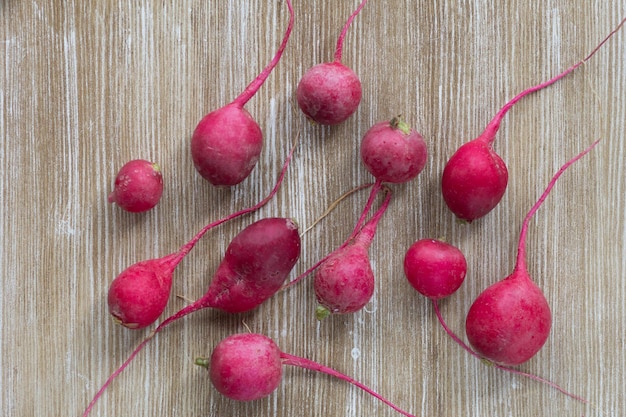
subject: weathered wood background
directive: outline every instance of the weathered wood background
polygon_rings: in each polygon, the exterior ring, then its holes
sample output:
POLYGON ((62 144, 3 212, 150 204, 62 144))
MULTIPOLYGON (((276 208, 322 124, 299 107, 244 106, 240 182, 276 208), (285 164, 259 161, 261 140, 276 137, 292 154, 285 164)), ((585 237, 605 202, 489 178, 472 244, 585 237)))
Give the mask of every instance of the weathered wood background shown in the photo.
MULTIPOLYGON (((295 1, 296 24, 282 61, 247 107, 265 132, 265 145, 260 162, 249 179, 231 190, 215 189, 197 175, 189 155, 189 137, 200 117, 232 100, 273 57, 289 18, 284 1, 236 0, 211 1, 86 1, 0 0, 0 197, 0 335, 0 414, 7 416, 79 416, 100 386, 149 331, 130 331, 112 323, 105 302, 109 282, 127 265, 174 251, 208 222, 258 202, 272 186, 292 142, 300 131, 300 143, 284 184, 274 200, 257 213, 224 225, 207 234, 175 272, 173 295, 166 315, 203 294, 229 240, 247 224, 265 216, 290 216, 307 227, 344 191, 371 180, 358 155, 360 138, 372 123, 400 114, 427 139, 430 154, 427 167, 414 182, 393 187, 394 196, 370 251, 378 281, 375 297, 363 312, 316 322, 311 279, 281 293, 252 313, 233 316, 205 310, 160 333, 108 389, 93 411, 92 416, 396 416, 395 412, 346 383, 296 368, 286 369, 282 386, 268 399, 249 403, 228 401, 213 389, 204 370, 192 364, 195 356, 208 355, 218 341, 232 333, 251 330, 272 336, 283 350, 319 361, 353 376, 419 416, 623 416, 626 412, 625 332, 626 312, 626 144, 626 30, 622 30, 585 65, 555 85, 524 99, 507 114, 494 145, 510 168, 510 185, 501 205, 486 217, 468 226, 457 224, 440 197, 439 180, 445 161, 460 144, 478 135, 495 112, 519 91, 553 76, 581 59, 626 16, 626 2, 614 0, 574 1, 370 1, 354 22, 345 41, 344 62, 360 75, 365 93, 357 114, 335 128, 310 125, 294 106, 294 92, 300 76, 311 65, 332 59, 337 35, 358 1, 315 0, 295 1), (442 331, 428 301, 411 289, 401 270, 404 251, 418 238, 443 236, 466 252, 470 269, 463 287, 440 306, 452 329, 464 338, 464 316, 479 291, 512 271, 521 220, 560 165, 599 137, 601 145, 566 172, 532 222, 528 238, 529 270, 553 307, 554 323, 550 338, 538 355, 518 368, 546 378, 591 401, 580 403, 546 386, 492 368, 469 356, 442 331), (116 170, 133 157, 157 160, 163 168, 166 190, 159 206, 148 214, 132 215, 106 203, 116 170)), ((351 230, 368 194, 362 191, 351 196, 303 238, 303 253, 293 277, 340 244, 351 230)))

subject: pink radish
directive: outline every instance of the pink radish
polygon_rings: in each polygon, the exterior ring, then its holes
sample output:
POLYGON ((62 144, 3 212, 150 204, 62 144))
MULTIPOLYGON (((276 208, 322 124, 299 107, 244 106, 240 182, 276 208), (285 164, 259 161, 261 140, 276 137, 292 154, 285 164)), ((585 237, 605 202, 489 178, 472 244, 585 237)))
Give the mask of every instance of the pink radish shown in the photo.
POLYGON ((369 247, 375 235, 378 222, 389 205, 392 191, 387 190, 385 199, 382 205, 376 213, 363 227, 349 244, 343 246, 327 257, 315 271, 314 282, 314 289, 319 306, 316 311, 317 318, 321 320, 331 314, 353 313, 363 308, 369 301, 373 295, 375 288, 375 283, 368 252, 369 247))
POLYGON ((427 155, 427 148, 422 136, 397 116, 388 121, 379 122, 372 126, 363 137, 360 151, 363 162, 367 169, 377 180, 392 183, 403 183, 412 180, 422 171, 426 163, 427 155))
POLYGON ((207 291, 202 297, 161 322, 150 335, 143 340, 124 363, 112 374, 92 400, 82 416, 87 416, 97 400, 115 377, 120 374, 139 352, 152 338, 169 324, 196 311, 207 308, 214 308, 233 313, 247 311, 256 307, 273 295, 281 286, 300 256, 300 239, 297 226, 291 219, 277 218, 266 218, 249 225, 231 241, 207 291))
POLYGON ((108 202, 116 204, 124 210, 135 213, 148 211, 157 205, 162 195, 163 189, 163 181, 160 165, 146 160, 136 159, 128 162, 122 167, 116 176, 114 184, 114 190, 108 195, 108 202))
POLYGON ((266 397, 276 390, 281 381, 283 370, 283 365, 290 365, 326 374, 347 382, 359 388, 378 399, 404 416, 413 417, 365 385, 335 370, 311 360, 282 352, 273 340, 261 334, 244 333, 231 335, 220 342, 214 349, 210 358, 197 358, 194 363, 208 369, 211 382, 221 394, 231 399, 241 401, 253 401, 266 397))
POLYGON ((364 6, 367 0, 363 0, 346 22, 338 39, 335 52, 334 61, 315 65, 305 72, 297 87, 296 96, 299 107, 310 120, 323 125, 332 125, 341 123, 350 117, 356 110, 361 101, 362 91, 361 83, 355 72, 341 63, 342 58, 343 42, 351 23, 364 6))
POLYGON ((264 70, 246 88, 234 101, 227 105, 206 115, 198 124, 191 138, 191 154, 195 167, 201 176, 216 186, 233 186, 241 182, 248 177, 258 161, 263 145, 263 135, 260 127, 244 107, 260 88, 279 61, 283 53, 292 30, 294 18, 294 14, 291 1, 287 0, 290 16, 289 23, 281 44, 275 56, 264 70))
POLYGON ((626 20, 624 18, 617 27, 585 58, 552 79, 525 90, 508 102, 494 117, 480 136, 460 147, 447 162, 442 175, 441 188, 444 200, 451 211, 461 220, 469 223, 484 216, 497 206, 505 193, 508 182, 508 171, 506 165, 502 159, 493 149, 493 143, 502 120, 511 107, 525 96, 549 86, 567 75, 589 60, 606 41, 619 30, 626 20))
POLYGON ((264 199, 252 207, 246 208, 207 225, 176 252, 167 255, 163 257, 139 262, 130 266, 117 276, 111 284, 108 295, 108 301, 109 309, 116 322, 128 328, 139 329, 149 326, 157 320, 164 310, 169 299, 172 282, 172 276, 177 266, 196 244, 208 231, 221 224, 235 218, 252 212, 260 208, 273 198, 282 183, 296 146, 294 145, 285 161, 278 179, 274 187, 264 199))
POLYGON ((465 278, 467 270, 467 263, 464 255, 458 248, 442 240, 430 239, 422 239, 417 241, 407 250, 404 260, 404 272, 411 286, 426 297, 437 300, 452 295, 461 285, 465 278))
POLYGON ((516 265, 513 272, 509 276, 486 289, 473 303, 466 318, 466 334, 471 345, 482 357, 499 364, 513 366, 528 361, 541 349, 549 335, 552 320, 550 308, 542 292, 528 274, 525 257, 525 240, 530 220, 546 198, 560 176, 567 168, 591 150, 599 141, 595 141, 591 146, 563 165, 550 181, 546 189, 525 217, 521 228, 516 265))

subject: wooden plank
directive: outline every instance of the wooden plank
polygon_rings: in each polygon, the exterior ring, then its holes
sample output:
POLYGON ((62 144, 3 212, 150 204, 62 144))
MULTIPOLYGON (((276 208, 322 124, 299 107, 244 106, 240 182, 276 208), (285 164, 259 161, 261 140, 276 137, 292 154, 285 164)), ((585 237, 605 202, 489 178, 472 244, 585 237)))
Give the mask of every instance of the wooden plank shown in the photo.
MULTIPOLYGON (((337 36, 358 1, 313 0, 295 3, 296 23, 283 59, 247 107, 266 133, 261 160, 249 179, 233 189, 214 189, 195 172, 188 150, 190 135, 201 116, 233 99, 272 58, 287 24, 286 2, 238 1, 202 2, 104 1, 4 1, 0 2, 0 45, 3 64, 0 79, 0 196, 0 354, 0 414, 7 416, 80 415, 108 375, 118 367, 149 330, 133 332, 115 325, 107 314, 106 297, 109 282, 127 265, 176 250, 208 222, 259 201, 272 186, 293 140, 299 135, 300 144, 278 197, 256 214, 225 224, 207 234, 176 270, 173 293, 193 300, 204 292, 230 238, 253 220, 268 216, 292 216, 304 229, 342 192, 371 180, 358 155, 359 140, 372 124, 400 113, 425 137, 431 154, 426 169, 414 182, 392 186, 395 194, 370 251, 378 282, 375 297, 363 312, 316 322, 311 278, 277 295, 254 312, 233 316, 205 310, 160 333, 116 380, 93 409, 92 416, 288 416, 296 414, 338 416, 396 416, 395 412, 343 382, 294 368, 285 369, 284 381, 272 397, 249 403, 238 403, 221 397, 193 361, 229 334, 250 330, 269 335, 287 352, 311 358, 355 377, 414 414, 428 416, 623 415, 626 408, 624 336, 620 325, 626 321, 626 233, 625 208, 626 33, 622 30, 584 66, 555 85, 522 100, 504 119, 494 147, 510 167, 510 186, 499 208, 470 226, 457 224, 440 197, 439 178, 446 160, 459 145, 478 135, 498 108, 523 89, 551 77, 583 58, 626 14, 622 2, 512 1, 504 7, 488 1, 368 2, 345 38, 343 61, 361 77, 364 91, 360 110, 346 122, 333 128, 310 125, 294 106, 294 94, 299 78, 309 66, 332 59, 337 36), (541 384, 490 368, 461 350, 439 327, 429 303, 410 288, 402 273, 403 252, 418 238, 443 236, 466 252, 470 269, 462 289, 440 306, 452 329, 464 338, 464 316, 477 293, 512 270, 521 220, 560 165, 599 137, 602 144, 564 175, 531 224, 528 242, 530 272, 553 307, 554 324, 550 338, 538 355, 518 369, 549 379, 590 401, 584 405, 541 384), (159 207, 148 213, 134 216, 106 203, 116 170, 130 158, 154 159, 163 167, 166 189, 159 207)), ((294 277, 341 243, 350 232, 368 195, 364 190, 345 201, 303 238, 303 253, 294 277)), ((165 314, 176 312, 187 302, 173 295, 165 314)))

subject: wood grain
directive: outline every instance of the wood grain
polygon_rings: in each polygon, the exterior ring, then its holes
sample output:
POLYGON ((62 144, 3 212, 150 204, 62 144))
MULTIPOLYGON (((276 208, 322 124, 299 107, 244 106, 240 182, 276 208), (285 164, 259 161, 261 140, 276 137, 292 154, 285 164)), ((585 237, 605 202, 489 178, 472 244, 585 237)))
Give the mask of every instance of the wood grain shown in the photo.
MULTIPOLYGON (((174 293, 194 300, 203 293, 228 241, 246 224, 265 216, 290 216, 306 227, 342 192, 372 179, 359 161, 359 140, 371 124, 400 113, 425 137, 431 154, 427 167, 414 182, 394 187, 394 197, 370 252, 378 282, 375 297, 363 312, 317 322, 314 317, 315 302, 310 280, 279 294, 250 314, 231 316, 210 311, 195 314, 158 335, 108 389, 93 411, 92 416, 396 416, 392 410, 341 381, 290 367, 275 395, 260 401, 238 404, 219 395, 192 359, 207 354, 222 337, 249 329, 273 337, 283 350, 319 361, 355 377, 414 414, 424 416, 621 416, 625 414, 626 230, 625 212, 626 34, 623 29, 584 66, 555 85, 523 100, 505 117, 495 147, 510 168, 510 186, 502 202, 489 216, 468 226, 457 224, 440 197, 439 177, 446 160, 459 145, 479 134, 494 113, 519 91, 551 77, 584 57, 626 14, 626 4, 619 1, 425 1, 370 1, 349 29, 342 59, 360 75, 365 90, 359 111, 342 125, 330 128, 310 125, 294 107, 294 92, 299 78, 310 65, 332 59, 337 35, 358 1, 296 0, 296 24, 283 59, 256 96, 246 106, 265 132, 265 149, 250 179, 230 190, 212 188, 194 170, 188 150, 189 137, 200 117, 233 99, 271 59, 288 24, 284 1, 34 1, 0 0, 0 169, 0 256, 1 414, 5 416, 79 416, 100 386, 149 331, 129 331, 112 323, 105 302, 109 282, 127 265, 176 250, 208 222, 260 200, 271 188, 294 138, 301 140, 285 183, 275 199, 258 213, 220 226, 201 241, 175 272, 174 293), (466 252, 470 269, 462 289, 440 306, 451 327, 462 337, 465 312, 480 291, 512 270, 521 219, 561 164, 599 137, 602 144, 564 175, 530 226, 528 245, 530 271, 553 307, 554 323, 550 339, 538 355, 519 369, 550 379, 591 402, 583 405, 541 384, 490 368, 461 350, 439 327, 429 302, 410 289, 402 273, 404 250, 417 238, 443 236, 466 252), (132 215, 106 203, 116 170, 130 158, 151 158, 162 165, 167 189, 158 208, 144 215, 132 215)), ((302 271, 342 242, 354 225, 368 192, 352 195, 303 238, 303 254, 294 274, 302 271)), ((173 296, 165 314, 177 311, 186 301, 173 296)))

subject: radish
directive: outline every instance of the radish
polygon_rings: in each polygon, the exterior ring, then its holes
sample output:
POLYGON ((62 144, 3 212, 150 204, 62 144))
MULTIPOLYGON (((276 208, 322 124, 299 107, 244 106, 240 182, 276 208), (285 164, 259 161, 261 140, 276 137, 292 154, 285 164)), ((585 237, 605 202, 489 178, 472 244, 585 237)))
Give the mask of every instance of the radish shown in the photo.
POLYGON ((479 137, 461 146, 452 156, 444 167, 441 183, 442 194, 446 204, 459 220, 469 223, 486 215, 499 203, 505 193, 508 182, 508 171, 506 165, 502 159, 493 149, 493 143, 502 120, 511 107, 525 96, 549 86, 567 75, 589 60, 606 41, 619 30, 626 20, 624 18, 617 27, 585 58, 552 79, 525 90, 516 96, 502 107, 479 137))
POLYGON ((527 270, 525 258, 525 239, 530 219, 535 213, 546 198, 560 176, 567 168, 591 150, 599 141, 595 141, 591 146, 563 165, 550 181, 546 189, 527 214, 523 222, 519 238, 517 258, 515 268, 510 275, 482 292, 470 307, 466 320, 466 333, 471 346, 483 357, 498 364, 511 366, 518 365, 529 360, 539 351, 546 341, 550 331, 552 318, 550 308, 541 290, 532 280, 527 270))
POLYGON ((363 308, 369 301, 373 295, 375 288, 375 283, 368 252, 369 247, 375 235, 378 222, 388 207, 391 197, 391 191, 386 189, 386 196, 384 202, 375 214, 356 235, 351 242, 343 246, 327 257, 315 271, 314 282, 314 289, 319 305, 316 310, 317 319, 321 320, 332 314, 353 313, 363 308))
POLYGON ((458 248, 442 240, 430 239, 422 239, 417 241, 407 250, 404 260, 404 272, 411 286, 424 296, 435 300, 450 296, 460 287, 465 278, 467 270, 467 264, 465 256, 458 248))
POLYGON ((114 378, 122 372, 139 352, 152 338, 169 324, 194 312, 206 308, 214 308, 233 313, 248 311, 258 306, 278 291, 299 258, 301 246, 297 225, 290 219, 280 218, 266 218, 249 225, 231 241, 207 291, 202 297, 163 321, 142 341, 129 357, 107 380, 88 406, 83 416, 87 416, 97 400, 114 378))
POLYGON ((402 121, 400 115, 388 121, 379 122, 372 126, 363 137, 361 144, 361 156, 366 168, 377 180, 392 183, 403 183, 412 180, 423 170, 427 157, 427 147, 421 135, 410 127, 406 122, 402 121))
POLYGON ((122 167, 116 176, 114 184, 114 190, 108 195, 108 202, 116 204, 124 210, 135 213, 148 211, 157 205, 162 195, 163 189, 163 181, 160 165, 146 160, 136 159, 128 162, 122 167))
POLYGON ((207 368, 209 372, 210 380, 219 393, 231 399, 241 401, 251 401, 263 398, 271 394, 279 385, 282 377, 283 365, 295 366, 326 374, 335 377, 352 384, 378 399, 404 416, 413 417, 368 387, 348 376, 311 360, 282 352, 273 340, 262 334, 243 333, 231 335, 220 342, 214 349, 210 358, 196 358, 195 364, 207 368))
MULTIPOLYGON (((406 252, 404 262, 405 275, 411 286, 421 294, 430 299, 435 313, 440 323, 448 335, 458 344, 473 356, 481 358, 481 356, 464 343, 447 325, 439 309, 438 300, 451 296, 462 284, 466 276, 467 264, 464 254, 456 247, 442 240, 434 239, 422 239, 415 242, 406 252)), ((567 391, 558 385, 541 377, 502 365, 493 363, 495 367, 517 375, 535 380, 548 385, 568 396, 582 402, 588 401, 567 391)))
POLYGON ((246 88, 235 100, 225 106, 206 115, 198 124, 191 138, 191 153, 194 165, 201 176, 216 186, 233 186, 238 184, 248 177, 258 161, 263 145, 263 135, 260 127, 244 107, 260 88, 279 61, 286 46, 292 30, 294 18, 294 14, 291 1, 286 0, 290 15, 288 26, 279 49, 269 64, 246 88))
POLYGON ((281 185, 296 147, 297 142, 291 149, 285 161, 275 186, 265 198, 254 206, 243 209, 217 221, 210 223, 202 229, 188 242, 177 251, 163 257, 139 262, 130 266, 117 276, 111 284, 108 295, 108 304, 110 312, 118 324, 131 329, 140 329, 148 326, 155 322, 164 310, 169 299, 172 282, 172 276, 177 266, 207 232, 216 226, 240 216, 250 213, 262 207, 273 198, 281 185))
POLYGON ((338 39, 333 62, 322 63, 314 66, 307 70, 299 82, 296 92, 296 96, 298 104, 303 113, 311 120, 321 125, 333 125, 341 123, 350 117, 357 109, 361 101, 362 89, 360 80, 353 70, 341 63, 342 57, 343 43, 349 26, 364 6, 367 0, 363 0, 357 8, 351 15, 345 24, 338 39))

